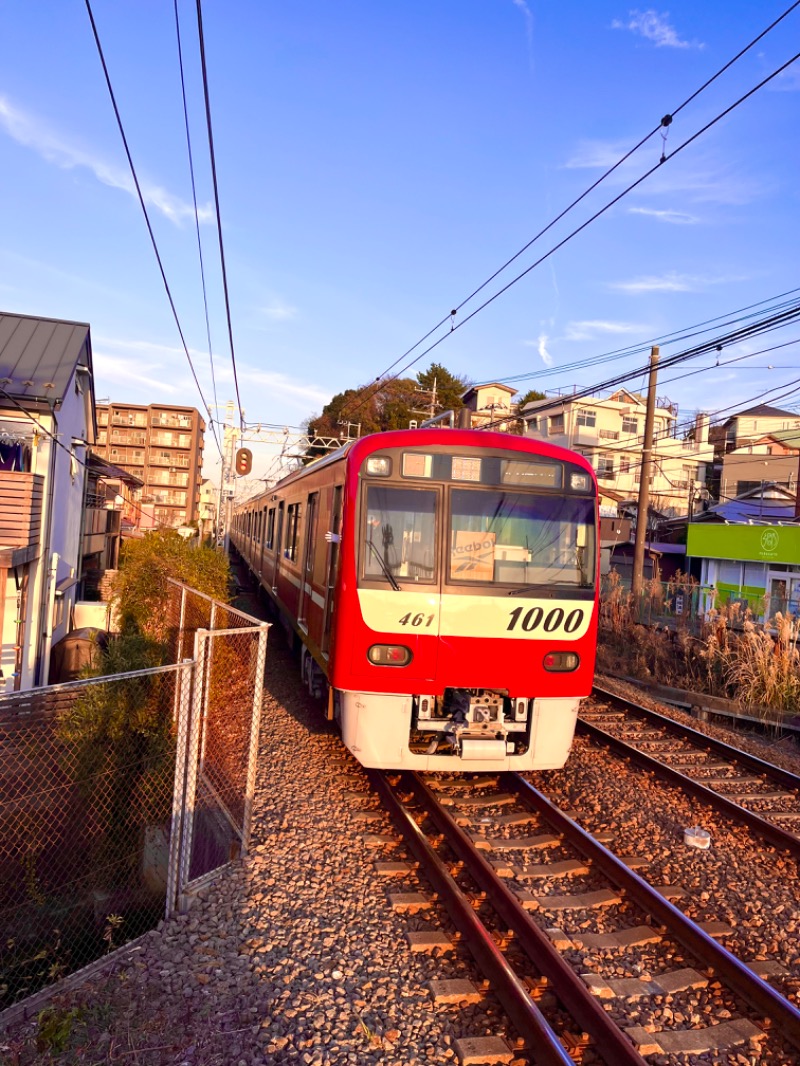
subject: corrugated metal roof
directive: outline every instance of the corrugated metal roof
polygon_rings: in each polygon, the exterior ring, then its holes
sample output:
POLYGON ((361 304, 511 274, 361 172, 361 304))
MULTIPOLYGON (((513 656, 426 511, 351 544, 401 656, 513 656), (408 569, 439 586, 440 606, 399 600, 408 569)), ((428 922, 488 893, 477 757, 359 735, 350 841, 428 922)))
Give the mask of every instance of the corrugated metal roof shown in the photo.
POLYGON ((51 319, 0 313, 0 388, 18 399, 43 401, 53 406, 61 402, 76 366, 80 363, 92 370, 89 324, 51 319))

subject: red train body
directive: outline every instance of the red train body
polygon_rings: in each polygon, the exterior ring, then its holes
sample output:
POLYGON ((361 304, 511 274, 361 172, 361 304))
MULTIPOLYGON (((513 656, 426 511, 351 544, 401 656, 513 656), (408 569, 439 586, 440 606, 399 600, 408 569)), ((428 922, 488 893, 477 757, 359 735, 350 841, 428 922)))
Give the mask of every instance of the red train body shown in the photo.
POLYGON ((478 770, 551 768, 563 765, 570 749, 580 699, 590 693, 594 670, 598 592, 597 490, 593 470, 582 456, 541 442, 492 432, 433 428, 376 434, 359 440, 285 478, 276 487, 236 508, 230 539, 274 603, 286 627, 299 637, 303 678, 313 693, 328 697, 329 713, 338 719, 345 744, 364 765, 386 768, 455 769, 462 763, 478 770))

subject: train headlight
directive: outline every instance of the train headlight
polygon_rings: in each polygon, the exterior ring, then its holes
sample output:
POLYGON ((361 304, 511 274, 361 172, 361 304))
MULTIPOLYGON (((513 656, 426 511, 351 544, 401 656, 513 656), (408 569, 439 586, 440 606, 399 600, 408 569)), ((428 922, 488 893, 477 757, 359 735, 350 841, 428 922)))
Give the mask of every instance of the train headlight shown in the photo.
POLYGON ((374 645, 369 648, 367 655, 368 661, 374 665, 399 666, 406 666, 411 662, 412 656, 410 649, 403 646, 395 645, 374 645))
POLYGON ((364 465, 365 473, 370 476, 388 477, 391 473, 391 459, 387 456, 371 456, 366 461, 364 465))
POLYGON ((588 473, 570 472, 570 489, 577 491, 581 491, 588 492, 591 488, 591 481, 588 473))
POLYGON ((543 661, 543 666, 546 671, 553 672, 571 672, 577 669, 580 663, 579 656, 573 652, 550 652, 545 655, 543 661))

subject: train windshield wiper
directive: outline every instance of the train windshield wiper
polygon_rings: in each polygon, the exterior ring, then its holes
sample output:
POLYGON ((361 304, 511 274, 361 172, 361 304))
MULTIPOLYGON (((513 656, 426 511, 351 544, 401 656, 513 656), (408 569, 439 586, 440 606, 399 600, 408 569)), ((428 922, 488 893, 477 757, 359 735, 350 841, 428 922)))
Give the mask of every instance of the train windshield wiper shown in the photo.
POLYGON ((539 593, 545 598, 554 598, 560 595, 565 595, 568 599, 570 591, 575 589, 590 590, 595 586, 590 582, 569 582, 563 581, 557 584, 536 583, 523 586, 510 590, 507 595, 514 596, 534 592, 539 593))
POLYGON ((509 596, 514 596, 532 592, 538 592, 547 598, 553 598, 555 594, 555 590, 551 584, 541 583, 534 583, 510 590, 508 593, 509 596))
POLYGON ((382 572, 395 591, 401 591, 401 587, 393 575, 372 541, 368 540, 366 543, 368 547, 372 552, 377 560, 382 572))

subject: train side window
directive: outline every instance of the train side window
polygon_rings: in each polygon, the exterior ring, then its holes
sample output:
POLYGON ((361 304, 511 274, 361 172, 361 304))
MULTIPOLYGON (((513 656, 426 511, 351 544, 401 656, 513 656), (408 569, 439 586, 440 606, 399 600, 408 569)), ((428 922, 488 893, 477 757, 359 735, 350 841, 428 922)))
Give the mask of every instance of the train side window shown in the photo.
POLYGON ((278 554, 281 550, 283 532, 284 510, 284 503, 280 501, 278 508, 277 526, 275 542, 275 549, 278 554))
POLYGON ((297 560, 297 554, 300 512, 300 503, 288 505, 287 512, 287 529, 284 556, 293 562, 297 560))
POLYGON ((269 509, 267 520, 266 543, 265 547, 269 550, 272 550, 274 546, 275 520, 275 507, 269 509))
POLYGON ((306 525, 307 537, 305 551, 305 569, 308 574, 312 574, 314 563, 314 547, 316 539, 316 528, 319 493, 311 493, 308 498, 308 512, 306 525))

